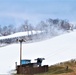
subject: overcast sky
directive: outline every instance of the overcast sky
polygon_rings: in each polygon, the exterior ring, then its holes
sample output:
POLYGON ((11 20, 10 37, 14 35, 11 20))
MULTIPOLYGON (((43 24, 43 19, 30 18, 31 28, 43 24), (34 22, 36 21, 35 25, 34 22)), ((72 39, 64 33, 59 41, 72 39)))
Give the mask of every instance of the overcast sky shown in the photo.
POLYGON ((76 0, 0 0, 0 25, 10 25, 8 24, 18 25, 23 24, 25 20, 29 20, 30 23, 34 25, 38 24, 38 21, 39 23, 42 19, 43 21, 49 18, 55 19, 56 18, 62 19, 65 20, 65 19, 73 23, 76 23, 76 0))

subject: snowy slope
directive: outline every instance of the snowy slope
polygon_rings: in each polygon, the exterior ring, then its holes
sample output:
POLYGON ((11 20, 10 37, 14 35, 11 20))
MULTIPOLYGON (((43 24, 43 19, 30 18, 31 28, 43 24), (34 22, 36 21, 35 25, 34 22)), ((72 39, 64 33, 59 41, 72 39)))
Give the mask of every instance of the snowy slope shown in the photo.
MULTIPOLYGON (((11 35, 5 36, 0 37, 0 40, 12 38, 25 36, 28 36, 28 32, 30 36, 31 35, 31 31, 26 32, 28 31, 25 32, 21 32, 15 33, 11 35)), ((33 35, 36 34, 38 34, 42 32, 40 31, 33 31, 35 30, 32 31, 33 35)))
MULTIPOLYGON (((58 36, 54 38, 39 42, 27 44, 23 44, 23 50, 22 48, 23 54, 22 58, 25 59, 32 59, 32 63, 33 61, 36 62, 33 60, 39 57, 44 57, 46 60, 43 61, 43 64, 47 64, 50 65, 60 62, 68 60, 74 58, 76 58, 76 31, 74 32, 69 33, 59 36, 58 36)), ((20 51, 19 49, 20 45, 18 44, 11 44, 13 45, 9 45, 5 47, 1 47, 0 50, 0 74, 4 74, 9 73, 9 71, 15 68, 15 62, 17 61, 19 65, 19 51, 20 51)))

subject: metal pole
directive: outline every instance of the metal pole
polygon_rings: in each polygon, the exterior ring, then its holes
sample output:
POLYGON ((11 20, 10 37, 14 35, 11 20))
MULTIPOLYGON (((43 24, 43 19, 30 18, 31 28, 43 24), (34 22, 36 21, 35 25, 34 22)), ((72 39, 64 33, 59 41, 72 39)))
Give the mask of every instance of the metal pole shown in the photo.
POLYGON ((15 67, 17 71, 17 62, 15 62, 15 67))
POLYGON ((22 54, 22 41, 20 41, 20 64, 21 66, 22 54))
POLYGON ((22 66, 21 68, 22 62, 21 64, 22 56, 22 45, 23 39, 21 39, 19 40, 20 44, 20 75, 22 72, 22 68, 21 70, 22 66))
POLYGON ((19 40, 20 44, 20 64, 21 66, 22 54, 22 42, 25 40, 21 39, 19 40))

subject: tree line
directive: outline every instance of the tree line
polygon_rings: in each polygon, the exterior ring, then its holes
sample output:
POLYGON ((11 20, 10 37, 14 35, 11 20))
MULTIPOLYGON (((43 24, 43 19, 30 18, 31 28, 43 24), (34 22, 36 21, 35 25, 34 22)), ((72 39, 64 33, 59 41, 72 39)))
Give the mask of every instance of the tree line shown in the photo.
POLYGON ((46 21, 42 21, 35 26, 34 26, 31 24, 26 20, 27 21, 23 22, 25 23, 17 27, 13 25, 3 26, 0 25, 0 36, 4 36, 12 34, 18 32, 29 31, 36 30, 45 31, 46 33, 50 33, 51 34, 55 33, 55 30, 64 30, 62 31, 73 30, 74 29, 73 25, 68 22, 67 20, 53 19, 47 19, 46 21))
POLYGON ((44 39, 44 38, 56 36, 68 31, 69 30, 73 30, 75 28, 74 25, 69 23, 70 22, 66 20, 56 19, 52 19, 50 18, 45 21, 42 21, 37 24, 35 27, 35 25, 33 26, 34 25, 30 24, 28 20, 24 21, 24 24, 21 25, 17 27, 13 25, 3 26, 0 25, 0 36, 5 36, 13 34, 18 32, 22 32, 27 31, 28 32, 28 36, 27 39, 28 37, 31 38, 33 40, 40 39, 44 39), (30 30, 32 34, 33 29, 35 31, 41 31, 41 33, 36 35, 33 35, 29 36, 29 32, 30 30))

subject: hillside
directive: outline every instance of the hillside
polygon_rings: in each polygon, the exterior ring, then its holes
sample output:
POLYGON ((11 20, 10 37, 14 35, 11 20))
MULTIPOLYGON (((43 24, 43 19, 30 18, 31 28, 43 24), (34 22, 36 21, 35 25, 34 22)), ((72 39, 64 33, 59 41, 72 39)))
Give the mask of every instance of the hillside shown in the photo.
POLYGON ((70 60, 65 62, 63 62, 53 65, 49 67, 49 71, 41 74, 34 74, 37 75, 76 75, 76 60, 74 59, 70 60))
MULTIPOLYGON (((76 39, 76 31, 73 32, 64 34, 65 35, 58 36, 54 38, 39 42, 26 44, 23 43, 22 54, 23 54, 22 57, 24 59, 31 59, 33 63, 34 62, 36 62, 33 60, 39 57, 43 57, 46 59, 43 61, 43 65, 46 64, 50 65, 48 66, 61 62, 66 61, 71 59, 76 58, 76 41, 75 43, 76 39)), ((20 44, 19 43, 17 44, 11 44, 7 46, 3 47, 0 48, 0 74, 8 74, 11 70, 15 69, 15 62, 18 62, 19 65, 19 55, 20 49, 19 51, 20 47, 20 44)))

